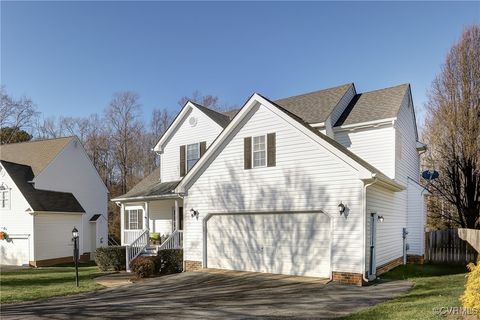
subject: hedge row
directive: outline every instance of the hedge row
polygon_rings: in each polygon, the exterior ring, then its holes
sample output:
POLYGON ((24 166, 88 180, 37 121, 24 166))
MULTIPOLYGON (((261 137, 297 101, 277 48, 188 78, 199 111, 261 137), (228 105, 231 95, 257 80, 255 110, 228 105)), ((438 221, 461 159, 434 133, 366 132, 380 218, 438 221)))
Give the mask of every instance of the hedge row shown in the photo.
POLYGON ((169 274, 182 272, 183 268, 183 250, 179 249, 169 249, 165 250, 161 250, 157 256, 140 256, 136 258, 130 263, 130 267, 133 272, 140 278, 149 277, 156 274, 169 274))
POLYGON ((125 270, 126 264, 126 246, 109 246, 107 247, 103 247, 97 248, 95 255, 95 261, 99 268, 103 271, 114 271, 125 270))

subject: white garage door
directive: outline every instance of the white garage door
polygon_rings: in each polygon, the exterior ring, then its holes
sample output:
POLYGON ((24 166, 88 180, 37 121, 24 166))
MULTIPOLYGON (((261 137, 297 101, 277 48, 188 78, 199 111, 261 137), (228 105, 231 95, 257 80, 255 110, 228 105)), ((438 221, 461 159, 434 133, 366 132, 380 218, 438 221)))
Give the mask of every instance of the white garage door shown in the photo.
POLYGON ((213 215, 207 222, 207 267, 224 269, 307 276, 330 277, 330 218, 325 214, 317 212, 315 213, 278 213, 256 214, 235 214, 213 215))
POLYGON ((13 236, 8 242, 5 240, 0 241, 0 264, 9 265, 29 265, 29 239, 26 237, 17 238, 13 236))

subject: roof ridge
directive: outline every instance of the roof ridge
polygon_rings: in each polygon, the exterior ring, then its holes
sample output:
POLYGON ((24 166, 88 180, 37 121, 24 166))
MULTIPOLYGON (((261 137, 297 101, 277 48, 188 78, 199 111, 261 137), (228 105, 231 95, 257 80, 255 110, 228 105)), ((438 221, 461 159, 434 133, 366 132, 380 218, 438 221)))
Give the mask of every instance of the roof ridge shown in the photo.
POLYGON ((369 91, 361 92, 364 94, 368 93, 372 93, 380 91, 387 90, 400 87, 403 86, 410 86, 410 83, 404 83, 402 84, 396 85, 388 87, 377 89, 369 91))
POLYGON ((70 135, 72 136, 59 137, 53 138, 49 138, 34 140, 25 141, 21 142, 9 143, 5 144, 1 144, 0 147, 2 146, 13 145, 25 144, 32 143, 44 142, 49 141, 66 139, 79 138, 75 135, 70 135))
POLYGON ((349 83, 347 83, 340 85, 336 86, 318 90, 316 90, 304 93, 286 97, 274 100, 274 101, 278 101, 285 100, 293 98, 297 98, 315 93, 319 93, 321 92, 348 86, 354 85, 353 81, 349 83))

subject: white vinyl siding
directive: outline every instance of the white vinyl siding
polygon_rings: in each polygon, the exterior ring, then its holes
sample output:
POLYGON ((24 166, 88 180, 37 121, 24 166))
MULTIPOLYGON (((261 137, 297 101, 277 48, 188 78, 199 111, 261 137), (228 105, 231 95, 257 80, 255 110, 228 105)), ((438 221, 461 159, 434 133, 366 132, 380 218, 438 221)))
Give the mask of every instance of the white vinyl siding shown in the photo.
POLYGON ((422 194, 423 188, 415 182, 410 179, 408 181, 408 216, 407 231, 408 229, 407 241, 409 248, 406 254, 417 255, 424 255, 425 230, 426 218, 424 205, 424 195, 422 194))
POLYGON ((223 129, 223 128, 216 123, 202 112, 195 108, 188 112, 180 124, 166 143, 160 158, 161 181, 164 182, 180 180, 180 146, 195 143, 199 141, 206 141, 207 148, 223 129), (190 126, 189 119, 192 117, 196 118, 197 121, 195 126, 190 126))
POLYGON ((333 253, 332 262, 334 271, 362 272, 363 233, 362 228, 362 182, 356 178, 359 173, 341 159, 323 148, 319 143, 306 136, 285 120, 261 105, 257 110, 252 110, 251 118, 230 137, 224 149, 214 158, 209 166, 193 184, 189 189, 184 200, 184 208, 195 208, 199 213, 199 219, 186 216, 184 237, 185 260, 202 261, 202 221, 207 213, 243 212, 261 211, 265 212, 321 210, 333 216, 332 235, 333 253), (243 170, 244 137, 252 137, 265 134, 265 132, 276 132, 276 166, 257 170, 243 170), (348 218, 339 215, 337 206, 340 201, 347 205, 349 212, 348 218))
POLYGON ((390 124, 377 128, 370 128, 358 129, 351 131, 335 131, 335 140, 360 157, 381 171, 392 179, 395 177, 395 130, 391 124, 390 124))
MULTIPOLYGON (((34 235, 35 233, 35 260, 42 260, 73 256, 72 228, 76 227, 79 231, 79 234, 82 239, 85 235, 82 224, 82 215, 78 214, 64 213, 42 213, 35 216, 34 235)), ((82 248, 80 248, 80 253, 83 253, 82 248)))

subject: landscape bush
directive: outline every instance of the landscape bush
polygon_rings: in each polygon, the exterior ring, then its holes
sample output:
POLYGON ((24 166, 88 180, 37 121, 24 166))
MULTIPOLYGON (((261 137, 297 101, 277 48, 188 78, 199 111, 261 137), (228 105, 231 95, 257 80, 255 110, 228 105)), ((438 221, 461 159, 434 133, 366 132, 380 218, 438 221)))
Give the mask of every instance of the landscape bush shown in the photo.
POLYGON ((165 249, 167 250, 162 250, 158 253, 160 260, 160 274, 169 274, 178 273, 183 271, 183 249, 165 249))
POLYGON ((130 264, 130 268, 133 273, 139 278, 146 278, 159 273, 160 265, 158 256, 139 256, 133 260, 130 264))
POLYGON ((467 281, 465 285, 465 289, 464 293, 460 298, 462 303, 465 308, 473 309, 480 316, 480 258, 479 258, 476 265, 473 263, 471 263, 467 266, 470 271, 467 275, 467 281))
POLYGON ((117 271, 124 270, 126 265, 126 251, 125 246, 110 246, 106 247, 101 247, 96 249, 95 256, 95 261, 100 270, 105 271, 117 271))

